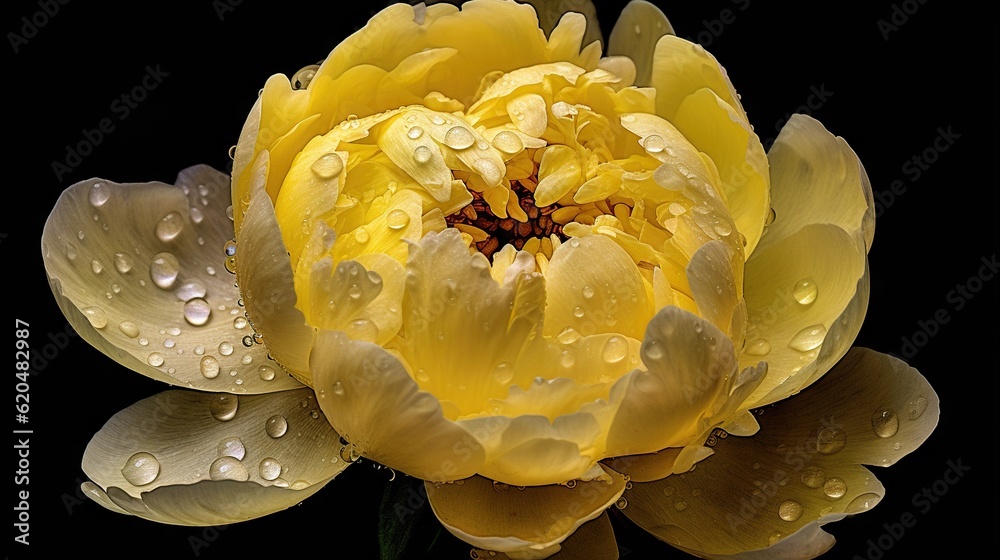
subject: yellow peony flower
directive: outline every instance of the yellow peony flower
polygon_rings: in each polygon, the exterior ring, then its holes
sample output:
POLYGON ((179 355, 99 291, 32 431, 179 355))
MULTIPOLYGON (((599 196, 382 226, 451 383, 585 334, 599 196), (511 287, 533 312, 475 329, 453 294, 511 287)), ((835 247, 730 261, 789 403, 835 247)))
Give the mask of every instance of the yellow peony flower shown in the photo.
POLYGON ((811 117, 793 116, 766 155, 722 66, 700 46, 676 37, 663 13, 645 1, 628 4, 603 51, 590 2, 554 9, 556 3, 473 0, 458 8, 449 4, 389 6, 318 65, 268 79, 239 136, 231 177, 202 165, 182 171, 174 185, 86 180, 65 190, 45 226, 42 243, 46 269, 59 304, 81 336, 121 364, 180 388, 141 401, 114 416, 89 445, 83 460, 88 495, 111 510, 171 524, 214 525, 255 518, 290 507, 318 490, 361 457, 423 480, 433 511, 450 532, 478 549, 518 558, 545 558, 561 550, 597 557, 618 556, 606 511, 611 506, 660 539, 698 556, 810 558, 827 551, 834 539, 819 526, 875 506, 884 489, 863 465, 888 466, 920 445, 938 423, 938 397, 920 374, 892 357, 851 346, 865 315, 869 290, 867 255, 875 229, 871 187, 853 150, 811 117))

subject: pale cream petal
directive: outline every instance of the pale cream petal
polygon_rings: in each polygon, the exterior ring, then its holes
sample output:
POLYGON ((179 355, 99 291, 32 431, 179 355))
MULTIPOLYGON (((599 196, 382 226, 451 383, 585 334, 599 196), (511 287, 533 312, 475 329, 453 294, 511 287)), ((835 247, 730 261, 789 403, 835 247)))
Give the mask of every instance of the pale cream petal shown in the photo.
MULTIPOLYGON (((560 21, 567 13, 572 12, 585 16, 586 29, 582 39, 582 44, 587 45, 596 41, 601 42, 603 38, 596 8, 591 0, 525 0, 536 9, 539 25, 546 35, 550 35, 560 21)), ((580 39, 576 38, 575 44, 578 53, 580 47, 580 39)))
POLYGON ((591 235, 563 243, 554 251, 546 272, 547 294, 544 322, 544 334, 554 337, 569 327, 586 336, 603 333, 614 333, 641 340, 653 311, 644 282, 638 268, 626 252, 611 239, 600 235, 591 235))
POLYGON ((306 324, 304 315, 296 306, 297 298, 295 290, 293 270, 280 231, 271 199, 264 190, 263 178, 267 175, 267 152, 263 151, 258 159, 251 187, 250 203, 244 216, 243 226, 236 236, 236 276, 250 320, 273 358, 292 374, 303 380, 309 380, 308 357, 314 335, 314 329, 306 324))
POLYGON ((861 242, 835 225, 817 224, 807 226, 778 242, 759 249, 747 262, 744 288, 749 320, 745 346, 740 357, 741 366, 748 366, 765 360, 769 367, 768 376, 747 402, 748 407, 762 406, 795 393, 815 374, 820 376, 832 363, 828 355, 836 359, 851 343, 864 317, 864 304, 867 300, 866 256, 861 242), (832 347, 826 350, 822 361, 816 360, 824 350, 826 337, 836 324, 837 337, 831 337, 832 347), (782 386, 795 373, 798 378, 782 386))
POLYGON ((646 482, 660 480, 674 473, 674 466, 683 448, 678 447, 665 449, 655 453, 632 455, 607 459, 601 462, 617 472, 627 475, 632 482, 646 482))
MULTIPOLYGON (((547 553, 555 548, 559 550, 552 555, 547 557, 551 560, 577 560, 585 558, 595 558, 605 560, 617 560, 619 556, 619 550, 609 515, 605 513, 596 518, 583 524, 563 542, 540 553, 547 553)), ((512 560, 516 557, 523 558, 516 553, 512 556, 499 552, 480 549, 473 549, 480 559, 501 560, 512 560)))
POLYGON ((339 437, 320 412, 312 390, 302 389, 266 395, 237 396, 173 390, 142 400, 112 417, 89 443, 83 459, 83 470, 96 484, 85 487, 89 495, 110 509, 108 500, 127 513, 164 523, 188 525, 217 525, 255 518, 293 506, 343 471, 349 463, 341 460, 339 437))
POLYGON ((651 85, 654 53, 658 40, 665 35, 675 35, 674 31, 667 18, 657 6, 643 0, 633 0, 623 9, 610 35, 607 53, 611 55, 624 55, 634 61, 636 69, 635 83, 641 87, 651 85))
POLYGON ((746 115, 734 88, 725 71, 715 58, 700 45, 672 35, 664 35, 656 44, 653 60, 653 69, 650 84, 657 92, 656 100, 657 114, 670 121, 674 119, 681 104, 691 94, 703 88, 709 88, 727 104, 735 110, 742 120, 748 122, 746 115))
POLYGON ((939 419, 938 399, 932 388, 918 372, 897 359, 865 349, 854 349, 831 371, 803 393, 766 410, 758 418, 762 429, 752 438, 730 437, 717 441, 714 455, 699 463, 693 471, 651 483, 635 483, 625 496, 629 504, 622 513, 662 540, 701 557, 712 558, 755 552, 744 558, 809 558, 831 546, 833 538, 819 530, 819 526, 872 508, 886 491, 864 465, 890 465, 915 449, 932 433, 939 419))
POLYGON ((806 115, 796 114, 789 119, 768 153, 771 171, 771 204, 775 212, 774 222, 767 227, 762 244, 775 244, 804 226, 816 223, 827 223, 836 225, 862 241, 866 250, 872 245, 875 223, 872 189, 866 173, 856 155, 845 140, 828 132, 821 123, 806 115))
POLYGON ((598 517, 619 498, 625 487, 625 477, 606 469, 606 477, 565 486, 555 485, 520 488, 494 485, 493 481, 478 476, 453 484, 424 484, 432 507, 440 522, 455 536, 479 548, 505 553, 511 558, 547 558, 559 550, 559 545, 585 523, 598 517))
POLYGON ((417 478, 434 481, 450 481, 468 477, 482 469, 484 453, 476 439, 460 426, 445 418, 437 398, 419 388, 399 360, 375 344, 350 340, 344 333, 336 331, 321 331, 312 354, 311 363, 320 405, 332 424, 359 454, 417 478))
POLYGON ((229 177, 206 166, 195 166, 179 173, 176 186, 159 183, 119 184, 94 178, 66 189, 47 220, 42 237, 43 259, 56 299, 76 331, 88 342, 123 365, 155 379, 200 390, 257 393, 285 390, 301 386, 268 357, 268 348, 254 342, 253 332, 240 305, 240 294, 226 268, 224 246, 233 236, 233 223, 227 217, 229 177))
POLYGON ((736 342, 735 335, 742 336, 745 324, 733 325, 734 313, 741 299, 741 285, 737 283, 727 250, 721 241, 712 241, 702 246, 692 258, 686 270, 692 296, 698 307, 700 316, 710 321, 736 342), (739 327, 735 333, 730 328, 739 327))

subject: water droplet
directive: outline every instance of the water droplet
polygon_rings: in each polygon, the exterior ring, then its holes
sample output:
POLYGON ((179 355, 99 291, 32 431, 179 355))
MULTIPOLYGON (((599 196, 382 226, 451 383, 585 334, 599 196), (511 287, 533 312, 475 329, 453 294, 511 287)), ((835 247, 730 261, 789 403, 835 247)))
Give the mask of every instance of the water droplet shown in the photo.
POLYGON ((367 243, 370 239, 370 235, 366 228, 362 227, 358 227, 355 231, 354 235, 357 242, 363 244, 367 243))
POLYGON ((801 480, 803 484, 809 488, 818 488, 824 485, 826 478, 825 472, 823 469, 813 466, 807 466, 801 470, 801 480))
POLYGON ((926 398, 922 396, 919 396, 909 401, 907 408, 907 412, 909 420, 916 420, 922 415, 928 406, 928 402, 926 398))
POLYGON ((768 354, 771 350, 771 345, 765 338, 759 338, 750 342, 747 346, 745 353, 754 356, 762 356, 768 354))
POLYGON ((847 491, 847 486, 845 481, 837 476, 826 480, 823 487, 826 495, 831 498, 838 499, 844 496, 847 491))
POLYGON ((207 292, 205 285, 200 280, 193 280, 182 283, 175 291, 175 295, 182 301, 188 301, 195 298, 204 298, 207 292))
POLYGON ((137 452, 129 457, 125 465, 121 470, 122 475, 131 484, 135 486, 144 486, 154 481, 157 477, 160 471, 160 465, 157 459, 151 454, 147 452, 137 452))
POLYGON ((160 367, 164 362, 164 358, 161 354, 157 352, 153 352, 147 356, 147 360, 148 364, 154 367, 160 367))
POLYGON ((416 378, 418 382, 424 383, 429 381, 430 377, 426 370, 420 367, 416 372, 416 378))
POLYGON ((668 485, 668 486, 664 487, 662 491, 663 495, 667 497, 669 497, 673 495, 676 489, 672 486, 668 485))
POLYGON ((206 324, 211 314, 211 308, 207 301, 200 298, 196 298, 186 302, 184 309, 184 317, 187 322, 194 326, 201 326, 206 324))
POLYGON ((262 460, 259 465, 259 474, 261 478, 268 481, 272 481, 276 479, 280 476, 282 467, 276 459, 269 457, 262 460))
POLYGON ((575 353, 570 350, 565 350, 561 352, 560 361, 560 365, 565 368, 571 368, 575 363, 575 353))
POLYGON ((865 493, 853 499, 845 509, 845 513, 850 514, 860 513, 868 510, 875 506, 881 499, 880 495, 873 493, 865 493))
POLYGON ((619 510, 623 510, 627 507, 628 503, 627 499, 625 497, 621 497, 616 501, 615 505, 619 510))
POLYGON ((357 300, 361 297, 363 292, 361 288, 358 284, 352 284, 348 291, 349 298, 357 300))
POLYGON ((673 505, 674 505, 675 510, 680 511, 687 509, 688 505, 685 500, 680 500, 680 499, 675 501, 673 505))
POLYGON ((836 453, 843 449, 846 444, 847 435, 843 430, 833 427, 828 427, 820 431, 817 437, 817 449, 819 453, 826 455, 831 455, 836 453))
POLYGON ((131 258, 127 254, 119 252, 115 254, 114 263, 115 261, 115 267, 119 272, 123 274, 129 272, 133 266, 131 258))
POLYGON ((609 338, 606 342, 602 350, 602 358, 605 362, 610 364, 619 362, 627 356, 629 349, 629 344, 623 337, 615 335, 609 338))
POLYGON ((661 136, 653 134, 645 138, 643 142, 643 146, 648 153, 659 153, 663 151, 666 146, 664 140, 661 136))
POLYGON ((161 219, 157 224, 155 228, 155 232, 158 239, 163 242, 167 242, 171 241, 179 235, 182 230, 184 225, 184 221, 181 215, 177 212, 170 212, 161 219))
POLYGON ((213 397, 210 406, 210 410, 213 417, 220 421, 229 421, 235 417, 238 407, 238 399, 237 395, 221 394, 213 397))
POLYGON ((584 309, 580 306, 576 306, 573 311, 573 315, 578 318, 582 318, 584 315, 584 309))
POLYGON ((216 459, 210 466, 209 475, 212 480, 223 480, 246 481, 249 479, 249 473, 247 469, 240 460, 233 457, 224 456, 216 459))
POLYGON ((275 378, 276 372, 274 368, 267 365, 263 365, 258 368, 258 374, 260 379, 264 381, 270 381, 275 378))
POLYGON ((423 133, 423 129, 418 126, 412 126, 407 132, 407 136, 411 139, 418 139, 423 133))
POLYGON ((513 365, 509 362, 504 361, 497 364, 493 371, 493 377, 496 382, 506 386, 513 378, 515 372, 513 365))
POLYGON ((94 274, 99 274, 101 273, 103 269, 103 265, 102 264, 99 260, 95 259, 93 259, 91 264, 91 268, 94 274))
POLYGON ((95 306, 87 307, 81 310, 87 318, 90 323, 94 328, 101 329, 107 325, 107 315, 103 309, 95 306))
POLYGON ((497 481, 493 481, 493 489, 497 492, 505 492, 510 489, 508 484, 497 481))
POLYGON ((580 339, 581 335, 576 330, 571 327, 567 327, 560 332, 557 336, 557 341, 564 345, 568 345, 573 343, 580 339))
POLYGON ((231 343, 227 342, 221 342, 218 348, 220 354, 224 356, 228 356, 232 354, 234 350, 234 348, 231 343))
POLYGON ((134 323, 130 321, 122 321, 118 326, 120 331, 128 337, 131 338, 136 338, 139 334, 140 331, 138 326, 134 323))
POLYGON ((246 449, 241 439, 237 437, 231 437, 224 440, 218 445, 217 450, 219 456, 228 456, 233 457, 239 460, 243 459, 246 453, 246 449))
POLYGON ((443 118, 439 115, 433 115, 431 119, 433 124, 437 125, 439 126, 444 124, 445 122, 444 118, 443 118))
POLYGON ((110 189, 102 183, 95 183, 91 188, 89 194, 89 201, 92 206, 99 207, 106 203, 111 194, 110 189))
POLYGON ((524 145, 522 139, 515 133, 507 130, 499 132, 493 139, 492 142, 493 147, 507 154, 514 154, 519 152, 524 149, 524 145))
POLYGON ((797 302, 802 305, 810 305, 816 300, 818 293, 818 287, 815 281, 810 277, 799 280, 795 283, 792 290, 792 295, 797 302))
POLYGON ((159 287, 163 289, 168 289, 172 287, 176 280, 179 272, 179 263, 176 257, 172 254, 168 252, 163 252, 154 256, 150 266, 150 276, 153 282, 159 287))
POLYGON ((779 505, 779 517, 783 520, 789 522, 796 521, 802 516, 803 508, 801 504, 794 500, 786 500, 779 505))
POLYGON ((894 410, 890 409, 882 409, 875 412, 872 417, 871 421, 874 433, 879 437, 884 438, 892 437, 898 432, 899 420, 894 410))
POLYGON ((200 371, 203 376, 208 379, 214 379, 220 374, 220 365, 218 361, 215 357, 208 355, 200 359, 200 371))
POLYGON ((287 432, 288 424, 286 419, 280 415, 273 415, 265 423, 265 431, 268 436, 275 439, 282 437, 287 432))
POLYGON ((791 338, 787 346, 792 349, 801 352, 807 352, 816 349, 822 344, 826 334, 826 329, 821 323, 804 328, 791 338))
POLYGON ((332 391, 336 395, 340 396, 344 395, 345 391, 343 384, 338 381, 333 384, 332 391))
POLYGON ((331 152, 319 157, 310 167, 313 173, 322 179, 332 179, 339 176, 343 172, 344 166, 343 161, 339 155, 331 152))
POLYGON ((658 339, 648 338, 643 343, 641 348, 643 361, 648 364, 651 362, 657 361, 664 357, 665 351, 663 345, 658 339))
POLYGON ((714 224, 713 229, 719 236, 724 237, 730 235, 732 232, 732 227, 726 222, 722 221, 714 224))
POLYGON ((417 147, 414 151, 413 157, 417 163, 426 163, 431 160, 432 154, 431 150, 427 147, 422 145, 417 147))
POLYGON ((386 218, 388 227, 394 230, 399 230, 407 226, 410 220, 409 215, 404 211, 400 209, 394 209, 388 213, 386 218))
POLYGON ((475 137, 469 129, 463 126, 454 126, 447 131, 444 138, 444 144, 453 149, 458 150, 462 150, 471 147, 475 142, 475 137))
POLYGON ((582 294, 584 298, 588 299, 592 298, 595 294, 595 291, 591 286, 587 285, 582 289, 582 294))

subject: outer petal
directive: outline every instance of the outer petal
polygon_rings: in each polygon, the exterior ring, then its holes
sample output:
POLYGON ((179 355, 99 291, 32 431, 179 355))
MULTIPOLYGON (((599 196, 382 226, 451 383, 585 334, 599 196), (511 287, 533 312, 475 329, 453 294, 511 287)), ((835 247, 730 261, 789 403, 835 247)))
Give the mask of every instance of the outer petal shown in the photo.
MULTIPOLYGON (((575 532, 559 545, 559 550, 554 555, 550 556, 550 560, 575 560, 583 558, 596 558, 604 560, 616 560, 620 557, 613 527, 608 514, 604 513, 598 517, 581 525, 575 532)), ((505 560, 514 558, 503 553, 479 549, 475 551, 480 559, 505 560)))
POLYGON ((42 238, 43 259, 58 303, 76 330, 91 344, 125 366, 158 380, 204 390, 251 393, 285 390, 301 386, 282 372, 280 366, 269 358, 265 347, 251 343, 248 348, 241 343, 244 338, 253 341, 253 333, 239 304, 240 295, 225 267, 224 244, 233 237, 232 222, 226 217, 228 177, 206 166, 195 166, 179 173, 176 186, 158 183, 118 184, 98 179, 81 182, 65 190, 46 223, 42 238))
POLYGON ((936 427, 939 412, 937 396, 921 374, 894 358, 865 349, 854 349, 830 372, 809 390, 764 412, 760 417, 761 430, 752 438, 729 437, 718 442, 713 456, 698 464, 696 470, 655 482, 635 484, 626 494, 628 506, 623 513, 662 540, 700 556, 715 557, 757 551, 746 558, 812 558, 834 542, 818 526, 873 507, 885 492, 882 486, 862 464, 890 465, 920 445, 936 427), (795 541, 792 546, 781 544, 790 534, 795 541))
POLYGON ((866 250, 870 248, 874 232, 874 206, 871 186, 866 173, 856 155, 842 138, 833 136, 817 120, 805 115, 795 114, 788 120, 768 154, 771 178, 771 204, 775 212, 774 222, 768 226, 762 247, 779 242, 804 226, 816 223, 827 223, 836 225, 863 242, 866 250))
POLYGON ((304 315, 297 309, 293 270, 280 231, 271 199, 264 190, 264 181, 267 175, 267 152, 263 151, 255 166, 250 202, 243 219, 243 225, 237 235, 236 273, 248 314, 255 328, 264 338, 264 342, 273 357, 289 371, 303 379, 309 379, 308 356, 314 334, 313 329, 306 324, 304 315))
POLYGON ((578 482, 568 487, 556 485, 521 488, 496 485, 488 479, 479 476, 454 484, 425 484, 432 508, 443 525, 457 537, 480 548, 506 553, 510 558, 521 559, 547 558, 559 550, 559 544, 584 523, 599 516, 620 497, 625 488, 626 478, 607 469, 605 477, 586 482, 578 482))
POLYGON ((444 417, 439 401, 432 395, 419 389, 400 361, 375 344, 351 340, 343 333, 336 331, 320 331, 311 359, 315 386, 318 390, 320 404, 330 421, 360 454, 417 478, 435 481, 449 481, 469 477, 482 467, 484 454, 480 445, 465 429, 444 417))
POLYGON ((653 57, 657 42, 663 35, 675 35, 674 30, 664 14, 657 6, 643 0, 635 0, 628 3, 621 13, 610 35, 607 52, 609 56, 621 55, 629 57, 635 64, 636 72, 635 83, 639 86, 649 86, 653 68, 653 57))
POLYGON ((312 391, 305 389, 254 396, 218 395, 184 391, 168 391, 141 401, 115 415, 90 442, 83 458, 83 469, 97 484, 84 484, 84 490, 108 508, 165 523, 187 525, 219 525, 258 517, 296 505, 342 471, 348 463, 339 459, 341 447, 338 436, 318 411, 312 391))

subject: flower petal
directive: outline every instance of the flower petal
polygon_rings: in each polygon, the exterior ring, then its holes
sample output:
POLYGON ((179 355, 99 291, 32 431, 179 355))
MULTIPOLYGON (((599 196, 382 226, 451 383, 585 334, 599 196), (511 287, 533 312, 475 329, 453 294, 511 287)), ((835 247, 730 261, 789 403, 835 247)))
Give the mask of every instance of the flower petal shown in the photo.
POLYGON ((555 485, 520 488, 497 486, 489 479, 477 476, 455 484, 425 484, 432 508, 440 521, 455 536, 477 547, 505 553, 512 558, 546 558, 558 551, 558 546, 580 526, 599 516, 620 497, 625 487, 625 477, 605 468, 606 476, 587 482, 577 482, 569 487, 555 485))
POLYGON ((780 552, 779 558, 810 558, 833 543, 817 526, 872 508, 885 492, 882 486, 862 464, 887 466, 917 448, 930 434, 938 422, 938 397, 920 374, 897 359, 865 349, 854 349, 831 371, 807 391, 764 411, 760 418, 761 430, 752 438, 730 437, 718 441, 714 455, 699 463, 694 471, 655 482, 634 484, 625 494, 629 505, 623 512, 632 520, 664 541, 700 556, 711 557, 761 551, 754 558, 771 558, 764 551, 780 552), (791 551, 779 543, 791 535, 806 548, 791 551))
POLYGON ((318 390, 320 405, 330 421, 360 454, 417 478, 435 481, 449 481, 471 476, 482 467, 484 455, 482 447, 465 429, 444 417, 440 402, 431 394, 421 390, 399 360, 375 344, 350 340, 344 333, 337 331, 320 331, 311 359, 315 386, 318 390))
MULTIPOLYGON (((571 535, 564 541, 558 545, 558 552, 548 558, 551 560, 574 560, 582 558, 598 558, 604 560, 617 560, 619 556, 617 543, 609 515, 605 512, 597 518, 583 524, 571 535)), ((506 554, 479 549, 475 550, 479 558, 494 560, 505 560, 514 558, 506 554)))
POLYGON ((635 84, 641 87, 650 85, 653 68, 654 53, 658 40, 665 35, 675 35, 674 30, 664 14, 656 5, 642 0, 635 0, 628 3, 621 13, 610 35, 607 53, 612 56, 619 55, 627 56, 635 63, 636 73, 635 84))
POLYGON ((762 406, 793 394, 802 388, 803 379, 812 379, 814 374, 820 375, 834 362, 824 357, 829 353, 836 359, 849 347, 863 319, 867 293, 866 256, 860 242, 835 225, 818 224, 806 226, 781 240, 758 249, 747 262, 744 289, 750 323, 740 364, 746 366, 765 360, 769 367, 768 375, 748 401, 747 407, 762 406), (836 327, 842 334, 830 338, 831 347, 825 349, 829 332, 836 327), (796 373, 797 380, 785 382, 796 373))
MULTIPOLYGON (((576 13, 585 16, 586 30, 583 35, 582 44, 588 45, 596 41, 600 43, 603 39, 596 8, 591 0, 525 0, 536 9, 540 28, 549 36, 567 13, 576 13)), ((580 40, 576 39, 576 48, 578 53, 580 45, 580 40)))
POLYGON ((766 237, 760 242, 765 245, 777 243, 808 224, 827 223, 836 225, 862 241, 866 250, 870 248, 874 233, 874 202, 871 185, 864 169, 854 152, 842 138, 833 136, 820 122, 806 115, 794 114, 786 123, 768 154, 771 179, 771 204, 775 212, 774 222, 767 227, 766 237))
POLYGON ((226 217, 228 177, 206 166, 196 166, 180 172, 176 186, 159 183, 119 184, 94 178, 74 185, 64 192, 46 223, 42 238, 43 258, 56 298, 76 331, 92 345, 125 366, 155 379, 208 391, 259 393, 287 390, 301 385, 283 373, 279 365, 267 357, 267 349, 251 342, 246 348, 240 340, 253 340, 253 333, 239 305, 240 293, 225 270, 224 244, 233 237, 232 222, 226 217))
POLYGON ((312 391, 303 389, 266 395, 236 396, 173 390, 140 401, 111 418, 89 444, 83 458, 83 470, 97 484, 84 489, 108 508, 108 500, 125 512, 159 522, 186 525, 218 525, 255 518, 291 507, 323 486, 350 464, 339 459, 339 438, 319 412, 312 391))

